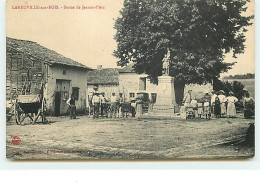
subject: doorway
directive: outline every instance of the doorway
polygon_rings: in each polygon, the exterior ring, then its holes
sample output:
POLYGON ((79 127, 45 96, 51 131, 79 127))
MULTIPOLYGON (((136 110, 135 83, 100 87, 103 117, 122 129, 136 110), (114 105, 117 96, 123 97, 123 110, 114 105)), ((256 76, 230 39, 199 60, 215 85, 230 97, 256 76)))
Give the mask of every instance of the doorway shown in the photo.
POLYGON ((61 92, 55 92, 55 116, 59 116, 60 114, 61 99, 61 92))
POLYGON ((68 80, 62 80, 58 79, 56 80, 55 95, 55 115, 57 116, 64 115, 68 113, 69 105, 66 104, 66 102, 69 98, 70 81, 68 80))

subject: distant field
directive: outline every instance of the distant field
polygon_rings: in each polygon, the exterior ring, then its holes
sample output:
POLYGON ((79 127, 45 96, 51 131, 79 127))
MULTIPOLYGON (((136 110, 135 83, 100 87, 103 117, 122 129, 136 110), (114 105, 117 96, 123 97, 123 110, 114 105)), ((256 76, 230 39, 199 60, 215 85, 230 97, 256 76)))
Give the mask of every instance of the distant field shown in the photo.
POLYGON ((249 91, 250 95, 250 96, 255 97, 255 79, 224 79, 224 81, 232 82, 234 81, 238 81, 245 85, 245 89, 247 89, 249 91))

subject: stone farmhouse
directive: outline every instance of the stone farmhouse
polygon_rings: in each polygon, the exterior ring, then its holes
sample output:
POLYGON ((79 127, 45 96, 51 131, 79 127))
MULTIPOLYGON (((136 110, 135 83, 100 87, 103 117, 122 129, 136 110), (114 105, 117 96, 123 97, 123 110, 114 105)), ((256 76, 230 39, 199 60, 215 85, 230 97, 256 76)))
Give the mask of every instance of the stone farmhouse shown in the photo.
POLYGON ((66 103, 67 99, 72 95, 75 97, 76 101, 77 110, 83 112, 86 106, 86 81, 81 79, 86 79, 87 71, 91 71, 92 69, 78 62, 63 56, 52 50, 46 48, 40 45, 35 42, 10 38, 6 38, 6 101, 14 99, 20 94, 39 94, 43 86, 43 95, 47 102, 47 110, 49 114, 59 116, 67 113, 68 107, 66 103))

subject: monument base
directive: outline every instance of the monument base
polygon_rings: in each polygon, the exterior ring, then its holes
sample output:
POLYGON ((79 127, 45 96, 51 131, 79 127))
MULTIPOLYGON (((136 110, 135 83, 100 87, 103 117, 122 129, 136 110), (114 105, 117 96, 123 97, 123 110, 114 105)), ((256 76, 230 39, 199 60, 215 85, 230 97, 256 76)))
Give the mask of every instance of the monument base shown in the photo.
POLYGON ((175 108, 177 105, 175 99, 174 82, 174 78, 170 76, 160 76, 159 78, 158 76, 158 81, 157 94, 156 103, 154 104, 152 112, 149 114, 150 116, 163 117, 175 117, 175 108))
POLYGON ((177 116, 175 114, 175 107, 173 106, 158 105, 154 105, 153 110, 153 111, 149 113, 149 116, 154 117, 173 117, 177 116))

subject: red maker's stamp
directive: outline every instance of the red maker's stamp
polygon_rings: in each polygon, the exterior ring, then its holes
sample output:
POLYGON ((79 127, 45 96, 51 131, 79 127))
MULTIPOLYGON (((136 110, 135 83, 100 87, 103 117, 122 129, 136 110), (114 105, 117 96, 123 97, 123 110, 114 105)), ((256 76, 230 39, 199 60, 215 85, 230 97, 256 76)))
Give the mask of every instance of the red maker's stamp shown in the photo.
POLYGON ((19 145, 21 141, 21 139, 17 136, 16 136, 12 138, 12 143, 15 145, 19 145))

